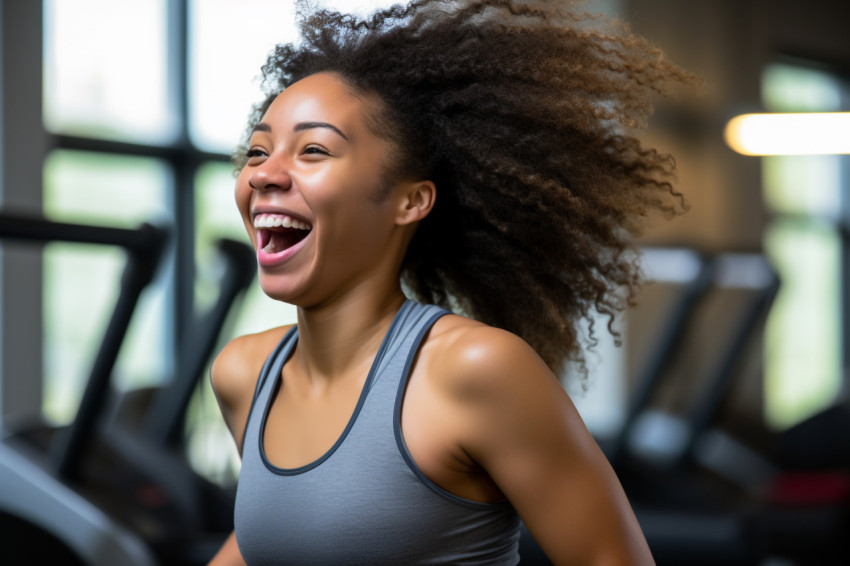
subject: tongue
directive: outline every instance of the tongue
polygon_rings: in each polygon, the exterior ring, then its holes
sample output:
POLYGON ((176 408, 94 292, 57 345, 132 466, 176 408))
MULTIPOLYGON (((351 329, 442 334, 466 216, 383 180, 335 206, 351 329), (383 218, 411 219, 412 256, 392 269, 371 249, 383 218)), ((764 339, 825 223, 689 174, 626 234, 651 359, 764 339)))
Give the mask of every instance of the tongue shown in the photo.
POLYGON ((268 242, 263 248, 264 253, 272 254, 280 252, 296 244, 304 238, 309 232, 305 230, 289 229, 280 229, 276 230, 269 230, 268 242))

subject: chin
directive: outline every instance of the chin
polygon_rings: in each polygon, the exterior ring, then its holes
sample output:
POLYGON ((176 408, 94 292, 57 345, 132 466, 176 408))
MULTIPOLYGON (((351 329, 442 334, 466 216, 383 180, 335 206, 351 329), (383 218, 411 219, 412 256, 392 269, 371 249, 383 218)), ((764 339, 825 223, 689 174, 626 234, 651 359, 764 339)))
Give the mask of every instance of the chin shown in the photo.
POLYGON ((259 283, 261 288, 265 295, 274 300, 296 305, 298 302, 298 297, 303 296, 303 292, 296 289, 290 284, 285 284, 279 280, 279 277, 273 276, 265 276, 261 273, 259 276, 259 283))

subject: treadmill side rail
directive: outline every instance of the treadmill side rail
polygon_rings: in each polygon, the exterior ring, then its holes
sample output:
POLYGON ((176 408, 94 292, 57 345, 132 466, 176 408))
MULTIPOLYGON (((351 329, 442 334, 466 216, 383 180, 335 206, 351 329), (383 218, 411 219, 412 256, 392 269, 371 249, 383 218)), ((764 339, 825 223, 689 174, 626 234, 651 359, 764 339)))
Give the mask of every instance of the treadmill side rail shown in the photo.
POLYGON ((27 520, 46 527, 88 564, 92 566, 113 566, 117 564, 132 566, 156 566, 156 562, 147 546, 135 535, 113 521, 100 510, 67 486, 59 482, 44 469, 34 462, 39 458, 35 452, 30 459, 22 455, 18 446, 10 447, 4 441, 0 441, 0 507, 27 520))

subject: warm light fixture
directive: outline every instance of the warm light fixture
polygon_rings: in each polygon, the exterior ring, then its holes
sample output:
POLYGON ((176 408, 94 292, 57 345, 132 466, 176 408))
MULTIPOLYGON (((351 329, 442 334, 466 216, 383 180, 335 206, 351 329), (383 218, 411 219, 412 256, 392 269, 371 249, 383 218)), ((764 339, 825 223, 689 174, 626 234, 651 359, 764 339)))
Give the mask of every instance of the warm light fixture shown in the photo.
POLYGON ((724 137, 727 144, 736 152, 746 155, 792 155, 815 154, 850 154, 850 112, 832 112, 828 113, 795 113, 749 114, 737 116, 729 121, 725 128, 724 137))

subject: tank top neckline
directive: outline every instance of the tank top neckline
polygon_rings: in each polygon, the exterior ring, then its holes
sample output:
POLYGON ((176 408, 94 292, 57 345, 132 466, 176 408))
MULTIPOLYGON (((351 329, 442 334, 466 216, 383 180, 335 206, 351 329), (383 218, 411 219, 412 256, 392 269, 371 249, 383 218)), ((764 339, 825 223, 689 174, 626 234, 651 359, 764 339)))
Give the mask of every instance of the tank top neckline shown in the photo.
POLYGON ((314 469, 329 459, 343 443, 354 425, 360 413, 375 379, 379 367, 388 349, 397 327, 400 323, 402 313, 411 307, 412 301, 407 299, 395 314, 390 326, 384 336, 370 368, 353 412, 340 436, 324 454, 312 462, 295 468, 284 468, 276 466, 268 459, 265 449, 264 437, 268 416, 275 397, 275 391, 281 384, 283 367, 294 351, 298 338, 297 326, 287 333, 282 340, 282 347, 276 352, 278 358, 273 365, 273 382, 270 386, 271 391, 266 400, 260 424, 258 437, 259 453, 266 468, 277 475, 285 475, 290 476, 302 474, 314 469))

